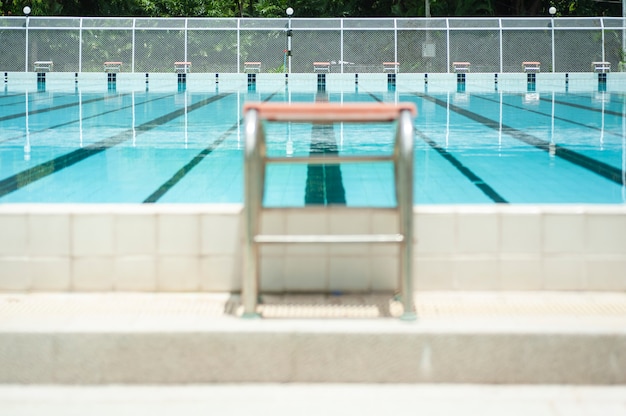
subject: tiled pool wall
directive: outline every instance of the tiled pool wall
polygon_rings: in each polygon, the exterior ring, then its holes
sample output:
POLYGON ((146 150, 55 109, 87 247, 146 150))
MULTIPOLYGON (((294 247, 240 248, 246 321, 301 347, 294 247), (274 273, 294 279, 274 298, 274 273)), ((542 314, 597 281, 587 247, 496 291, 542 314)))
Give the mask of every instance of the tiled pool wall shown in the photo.
MULTIPOLYGON (((174 205, 122 205, 0 204, 0 292, 139 291, 143 292, 240 291, 243 264, 243 218, 241 205, 178 204, 174 205)), ((626 291, 626 207, 619 205, 587 205, 521 206, 496 204, 469 206, 416 206, 414 210, 415 226, 414 277, 417 290, 576 290, 626 291)), ((264 291, 389 291, 398 287, 398 246, 357 244, 353 245, 310 245, 264 246, 262 250, 261 285, 264 291)), ((292 209, 285 211, 268 211, 264 220, 264 232, 311 233, 349 233, 384 232, 395 226, 395 217, 390 211, 335 209, 316 211, 292 209)))
MULTIPOLYGON (((536 82, 531 92, 587 92, 591 91, 626 92, 626 72, 607 73, 606 84, 600 87, 597 73, 536 73, 536 82)), ((467 73, 463 92, 528 92, 527 74, 521 73, 467 73)), ((396 75, 396 83, 393 91, 399 93, 424 92, 457 92, 457 73, 401 73, 396 75)), ((78 89, 84 92, 105 92, 111 90, 106 73, 81 73, 51 72, 46 74, 45 91, 69 92, 78 89)), ((353 92, 357 89, 361 92, 381 93, 389 91, 388 74, 374 73, 357 74, 349 73, 344 74, 330 73, 325 75, 325 90, 331 92, 353 92)), ((118 73, 116 77, 115 92, 146 91, 175 91, 179 89, 178 74, 172 73, 118 73)), ((277 73, 261 73, 256 75, 255 91, 259 93, 274 93, 288 86, 288 90, 294 92, 318 92, 318 74, 304 73, 287 74, 277 73)), ((184 86, 187 91, 209 92, 218 90, 222 92, 239 91, 247 85, 247 74, 225 73, 188 73, 184 86)), ((1 74, 5 92, 38 91, 37 74, 30 72, 5 72, 1 74)))

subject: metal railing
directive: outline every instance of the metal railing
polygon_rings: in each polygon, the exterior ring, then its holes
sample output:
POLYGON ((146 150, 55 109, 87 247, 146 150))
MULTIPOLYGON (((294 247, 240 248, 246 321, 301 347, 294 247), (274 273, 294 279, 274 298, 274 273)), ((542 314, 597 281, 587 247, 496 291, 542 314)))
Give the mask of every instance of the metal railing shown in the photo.
POLYGON ((400 295, 404 311, 401 319, 415 320, 412 275, 413 222, 413 118, 416 114, 415 104, 369 104, 357 103, 349 104, 327 103, 248 103, 244 106, 245 120, 244 207, 245 229, 244 267, 242 290, 244 317, 258 316, 257 307, 259 292, 259 245, 263 244, 392 243, 400 244, 400 295), (394 165, 398 231, 386 234, 326 234, 304 235, 284 234, 260 234, 260 225, 263 205, 266 165, 274 163, 303 164, 367 163, 391 161, 394 165), (279 122, 330 123, 341 122, 397 122, 393 154, 378 156, 348 156, 268 157, 262 121, 279 122))
POLYGON ((122 62, 122 72, 175 72, 174 62, 192 62, 194 72, 233 73, 243 72, 244 61, 262 62, 263 72, 313 72, 313 62, 330 62, 330 72, 350 73, 383 72, 383 62, 398 62, 400 73, 451 72, 453 62, 471 62, 471 72, 520 72, 523 61, 541 61, 543 72, 591 72, 591 62, 610 62, 614 70, 624 70, 626 42, 626 19, 605 17, 579 18, 395 18, 360 19, 354 18, 319 19, 301 18, 282 19, 200 18, 132 18, 0 17, 0 44, 4 45, 0 59, 0 71, 32 71, 36 61, 53 61, 55 71, 70 72, 102 72, 104 61, 122 62))

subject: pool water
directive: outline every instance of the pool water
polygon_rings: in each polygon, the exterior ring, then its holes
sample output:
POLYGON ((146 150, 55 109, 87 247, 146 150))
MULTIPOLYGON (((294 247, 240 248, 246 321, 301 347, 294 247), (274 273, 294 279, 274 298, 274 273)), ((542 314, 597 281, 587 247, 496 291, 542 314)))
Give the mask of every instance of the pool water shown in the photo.
MULTIPOLYGON (((527 92, 515 93, 417 92, 347 92, 297 93, 281 89, 261 94, 246 88, 231 92, 82 92, 78 91, 9 93, 0 96, 0 203, 242 203, 243 194, 243 116, 241 109, 245 101, 385 101, 414 102, 419 109, 415 124, 415 165, 414 196, 416 204, 534 203, 598 203, 621 204, 625 202, 626 140, 626 95, 596 91, 580 93, 527 92)), ((346 204, 352 206, 394 206, 393 167, 385 164, 365 165, 344 164, 323 166, 285 165, 269 167, 264 204, 271 206, 302 206, 306 204, 346 204)), ((392 152, 394 126, 382 124, 350 124, 320 125, 273 123, 267 126, 269 153, 286 157, 321 152, 350 154, 392 152)))

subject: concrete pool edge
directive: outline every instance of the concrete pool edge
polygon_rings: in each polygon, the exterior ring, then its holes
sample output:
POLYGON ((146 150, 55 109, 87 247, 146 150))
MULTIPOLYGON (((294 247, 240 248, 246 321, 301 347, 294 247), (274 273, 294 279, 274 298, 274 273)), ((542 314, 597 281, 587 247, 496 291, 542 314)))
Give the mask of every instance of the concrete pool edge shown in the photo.
MULTIPOLYGON (((0 292, 96 292, 119 291, 159 292, 239 292, 241 285, 243 239, 242 204, 0 204, 0 292)), ((543 290, 625 291, 626 284, 626 206, 620 205, 418 205, 414 207, 415 225, 414 278, 417 291, 446 290, 530 291, 543 290)), ((398 284, 398 248, 381 245, 319 246, 321 245, 263 247, 262 253, 261 288, 269 292, 355 292, 394 291, 398 284)), ((375 209, 341 209, 267 211, 263 225, 270 231, 299 233, 314 228, 331 233, 349 233, 360 230, 371 232, 395 224, 393 214, 375 209)))

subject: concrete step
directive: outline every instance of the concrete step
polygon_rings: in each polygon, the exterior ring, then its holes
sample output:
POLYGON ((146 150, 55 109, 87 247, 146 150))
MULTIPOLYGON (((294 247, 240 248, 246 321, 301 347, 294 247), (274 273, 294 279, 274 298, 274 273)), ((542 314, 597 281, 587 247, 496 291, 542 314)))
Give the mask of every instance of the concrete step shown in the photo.
POLYGON ((0 407, 3 416, 97 416, 148 415, 152 416, 191 415, 212 415, 247 416, 255 414, 281 416, 357 415, 361 416, 408 415, 446 416, 453 415, 488 416, 623 416, 626 412, 626 386, 501 385, 431 384, 245 384, 188 385, 92 386, 8 385, 0 386, 0 407))
POLYGON ((253 382, 274 383, 409 383, 626 384, 626 293, 488 292, 421 292, 416 295, 419 316, 417 322, 404 322, 393 318, 400 312, 388 295, 266 295, 261 311, 265 319, 245 320, 238 317, 239 297, 228 294, 148 294, 130 293, 0 294, 0 384, 156 384, 253 382))

